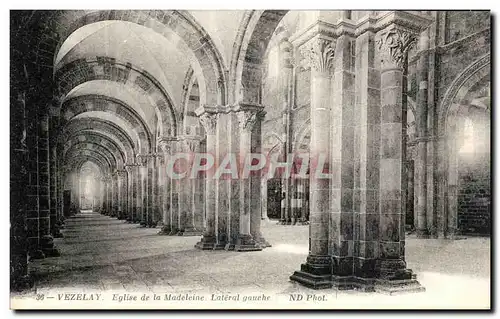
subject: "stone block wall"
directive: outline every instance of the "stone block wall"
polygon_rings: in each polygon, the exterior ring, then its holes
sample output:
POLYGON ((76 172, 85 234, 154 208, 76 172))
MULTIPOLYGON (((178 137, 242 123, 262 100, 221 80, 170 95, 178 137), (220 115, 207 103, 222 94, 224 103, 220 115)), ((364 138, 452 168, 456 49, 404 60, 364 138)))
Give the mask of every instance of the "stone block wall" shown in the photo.
POLYGON ((458 203, 458 228, 462 234, 490 234, 491 220, 491 194, 490 183, 491 175, 490 162, 488 158, 484 158, 481 160, 476 160, 473 162, 462 160, 459 164, 460 169, 459 174, 458 203))

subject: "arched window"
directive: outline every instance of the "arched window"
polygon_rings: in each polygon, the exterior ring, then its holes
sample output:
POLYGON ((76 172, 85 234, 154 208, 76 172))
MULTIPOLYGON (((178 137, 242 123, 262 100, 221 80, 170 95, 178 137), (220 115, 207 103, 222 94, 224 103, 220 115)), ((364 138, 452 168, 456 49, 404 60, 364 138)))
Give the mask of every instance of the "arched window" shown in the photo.
POLYGON ((464 123, 462 145, 461 143, 460 153, 465 154, 469 154, 474 152, 474 129, 472 120, 469 118, 465 118, 464 123))

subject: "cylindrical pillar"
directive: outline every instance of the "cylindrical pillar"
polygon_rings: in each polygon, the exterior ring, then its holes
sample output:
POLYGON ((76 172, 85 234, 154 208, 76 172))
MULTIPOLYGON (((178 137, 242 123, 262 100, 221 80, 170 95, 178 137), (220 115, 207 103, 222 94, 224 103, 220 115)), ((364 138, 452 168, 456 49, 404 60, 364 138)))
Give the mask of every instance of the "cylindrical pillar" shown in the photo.
MULTIPOLYGON (((271 247, 271 244, 266 240, 262 234, 261 229, 262 218, 261 203, 263 198, 261 190, 262 180, 262 171, 258 171, 248 177, 250 180, 250 212, 251 216, 250 227, 250 232, 254 239, 262 248, 271 247)), ((251 134, 251 152, 255 154, 261 154, 262 136, 262 122, 265 116, 265 111, 261 111, 256 114, 256 119, 253 130, 251 134)), ((267 194, 265 194, 266 198, 267 194)))
POLYGON ((428 102, 428 81, 428 68, 429 60, 428 53, 429 41, 428 32, 424 32, 421 37, 420 46, 420 53, 418 62, 417 81, 418 88, 417 95, 416 121, 417 123, 417 154, 415 162, 415 178, 414 182, 415 200, 415 219, 417 236, 422 237, 428 237, 429 231, 426 212, 427 208, 427 144, 428 136, 427 132, 428 102))
POLYGON ((118 215, 118 219, 124 220, 127 218, 128 194, 128 178, 127 171, 125 170, 119 170, 117 171, 118 177, 118 182, 119 198, 118 215))
POLYGON ((408 49, 416 39, 414 33, 392 25, 377 34, 380 60, 380 93, 381 110, 380 115, 381 124, 380 135, 380 161, 379 212, 380 216, 379 233, 379 257, 376 264, 376 276, 381 279, 390 280, 412 280, 412 272, 406 269, 406 263, 404 259, 405 251, 405 225, 406 191, 407 184, 404 172, 404 166, 406 154, 406 83, 407 57, 408 49))
MULTIPOLYGON (((257 242, 251 233, 251 199, 251 177, 239 176, 239 232, 235 248, 236 251, 253 251, 262 250, 262 246, 257 242)), ((240 167, 244 167, 247 157, 251 152, 251 138, 254 127, 257 120, 257 113, 261 111, 263 107, 257 106, 240 105, 236 112, 239 125, 239 159, 240 167)))
POLYGON ((163 215, 162 213, 163 224, 162 228, 158 234, 161 235, 169 235, 172 230, 172 221, 171 198, 171 187, 172 181, 170 172, 167 172, 167 163, 170 159, 171 156, 172 142, 171 140, 162 140, 159 145, 161 149, 162 153, 160 164, 159 172, 160 184, 161 185, 160 190, 162 194, 162 207, 163 215))
MULTIPOLYGON (((195 195, 195 179, 190 177, 190 170, 188 170, 185 178, 181 179, 179 194, 179 203, 180 227, 178 235, 183 236, 198 236, 202 234, 202 230, 195 227, 196 207, 194 207, 195 195)), ((191 159, 199 148, 199 139, 186 136, 180 141, 181 151, 189 155, 191 159)))
MULTIPOLYGON (((194 246, 197 248, 207 250, 215 249, 219 243, 216 233, 216 185, 218 182, 214 177, 214 167, 211 170, 207 171, 205 181, 205 207, 206 225, 201 240, 194 246)), ((208 112, 204 109, 199 116, 200 121, 204 128, 206 133, 206 153, 212 155, 215 162, 216 154, 216 131, 218 119, 218 114, 215 112, 208 112)))
POLYGON ((59 256, 60 254, 54 246, 53 239, 51 232, 50 197, 50 176, 49 131, 49 116, 47 108, 40 108, 40 113, 38 121, 38 176, 39 185, 38 189, 39 213, 39 224, 38 233, 40 240, 39 244, 46 257, 50 257, 59 256))
POLYGON ((28 201, 29 187, 29 151, 26 139, 27 128, 26 125, 26 94, 23 92, 16 92, 15 85, 11 90, 10 122, 18 125, 11 125, 10 132, 10 241, 10 286, 12 290, 23 290, 31 287, 33 282, 29 275, 28 268, 28 239, 26 230, 28 201))
POLYGON ((310 186, 311 190, 309 240, 309 253, 306 263, 301 265, 301 270, 294 273, 290 279, 314 288, 324 288, 331 287, 331 259, 328 245, 329 241, 330 207, 330 180, 322 172, 330 172, 329 164, 330 158, 330 145, 331 75, 334 47, 332 41, 317 35, 307 43, 301 50, 311 67, 311 106, 310 110, 311 124, 310 159, 310 186), (317 167, 319 163, 323 167, 317 167))

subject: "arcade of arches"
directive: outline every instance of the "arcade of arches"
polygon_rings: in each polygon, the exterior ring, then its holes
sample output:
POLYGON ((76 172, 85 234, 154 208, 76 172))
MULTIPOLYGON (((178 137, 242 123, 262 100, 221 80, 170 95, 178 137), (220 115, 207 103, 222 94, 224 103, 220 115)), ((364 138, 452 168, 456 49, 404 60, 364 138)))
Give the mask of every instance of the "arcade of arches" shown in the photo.
POLYGON ((155 11, 11 11, 11 152, 11 286, 17 290, 30 286, 34 274, 28 265, 42 258, 64 258, 57 244, 64 236, 68 221, 88 210, 140 227, 157 228, 157 236, 198 236, 197 250, 232 250, 247 254, 258 254, 275 244, 261 231, 262 222, 275 219, 275 227, 309 227, 309 254, 290 276, 291 280, 312 288, 354 287, 366 290, 422 289, 405 260, 405 231, 422 238, 456 239, 461 236, 490 235, 490 13, 482 11, 155 11), (218 160, 229 152, 275 154, 285 163, 294 152, 306 152, 310 158, 320 153, 329 154, 326 163, 333 177, 313 179, 252 177, 247 180, 214 180, 201 176, 196 179, 176 180, 165 174, 166 162, 177 152, 209 152, 218 160))

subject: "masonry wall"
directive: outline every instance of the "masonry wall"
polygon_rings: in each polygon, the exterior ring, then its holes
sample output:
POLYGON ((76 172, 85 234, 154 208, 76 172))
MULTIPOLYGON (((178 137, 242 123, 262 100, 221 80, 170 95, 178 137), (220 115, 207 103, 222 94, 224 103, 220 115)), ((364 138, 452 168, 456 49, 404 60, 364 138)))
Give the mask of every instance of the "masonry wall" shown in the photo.
MULTIPOLYGON (((489 28, 489 12, 457 12, 447 11, 445 17, 441 17, 441 20, 445 20, 446 26, 444 33, 440 35, 446 44, 438 51, 437 67, 439 70, 436 80, 437 88, 437 106, 441 105, 442 99, 447 90, 455 78, 468 66, 481 57, 489 53, 491 49, 491 32, 489 28)), ((445 15, 445 12, 439 12, 440 16, 445 15)))
POLYGON ((491 220, 491 211, 490 166, 489 153, 480 158, 476 157, 473 161, 462 159, 459 163, 459 178, 458 201, 458 227, 462 234, 490 234, 491 220))

